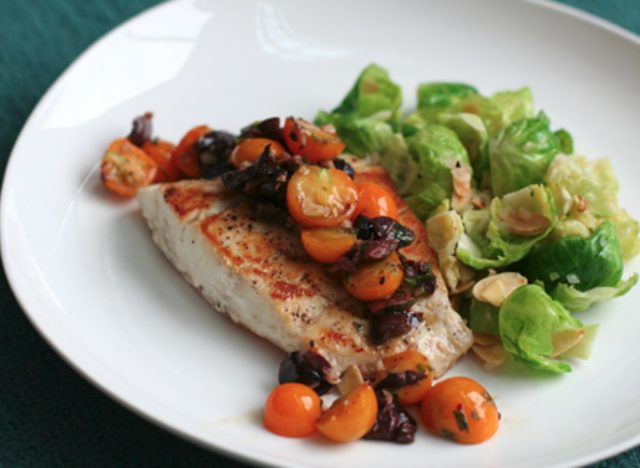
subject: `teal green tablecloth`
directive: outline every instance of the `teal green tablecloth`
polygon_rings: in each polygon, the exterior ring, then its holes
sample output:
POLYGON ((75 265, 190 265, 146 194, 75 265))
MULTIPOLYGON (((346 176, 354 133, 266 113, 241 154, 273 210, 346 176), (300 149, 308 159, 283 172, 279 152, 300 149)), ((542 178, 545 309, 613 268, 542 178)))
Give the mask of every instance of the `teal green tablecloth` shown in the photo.
MULTIPOLYGON (((0 467, 29 466, 240 466, 237 462, 206 451, 174 436, 138 417, 111 400, 82 379, 50 349, 25 318, 9 289, 4 273, 0 270, 0 467)), ((4 169, 12 146, 24 122, 41 95, 70 62, 92 42, 124 20, 159 1, 155 0, 0 0, 0 173, 4 175, 4 169)), ((640 34, 640 0, 563 0, 563 2, 586 10, 640 34)), ((640 467, 640 447, 596 465, 600 467, 640 467)))

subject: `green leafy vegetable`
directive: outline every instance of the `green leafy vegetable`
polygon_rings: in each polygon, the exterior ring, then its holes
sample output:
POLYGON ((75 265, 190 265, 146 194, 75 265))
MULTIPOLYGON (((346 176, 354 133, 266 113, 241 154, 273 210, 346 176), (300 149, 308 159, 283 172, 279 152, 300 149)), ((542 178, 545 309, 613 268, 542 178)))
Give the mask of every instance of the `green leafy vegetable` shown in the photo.
POLYGON ((512 91, 506 91, 495 93, 490 99, 502 112, 505 125, 534 116, 534 106, 533 97, 528 87, 524 87, 520 89, 512 91))
POLYGON ((605 219, 610 220, 615 224, 624 259, 630 259, 640 252, 640 226, 624 209, 619 206, 617 198, 619 188, 611 163, 605 159, 590 161, 586 157, 558 155, 551 163, 544 178, 545 183, 551 190, 562 217, 580 222, 588 229, 593 229, 599 220, 605 219), (586 211, 580 211, 576 209, 576 200, 577 196, 586 201, 586 211))
POLYGON ((574 153, 573 139, 571 135, 566 129, 560 129, 554 132, 558 140, 560 146, 561 152, 567 155, 570 155, 574 153))
POLYGON ((586 238, 574 236, 567 237, 558 241, 540 245, 514 268, 528 278, 530 282, 538 280, 543 282, 547 288, 551 289, 560 283, 571 285, 581 292, 598 287, 617 287, 623 272, 623 261, 620 244, 617 238, 615 227, 612 222, 606 221, 601 224, 592 235, 586 238))
POLYGON ((488 139, 488 133, 481 118, 475 114, 465 113, 457 113, 455 114, 443 113, 438 116, 438 122, 454 131, 467 151, 471 163, 476 174, 488 171, 489 167, 488 153, 485 149, 488 139))
POLYGON ((490 304, 479 301, 474 298, 471 302, 468 314, 468 323, 470 328, 475 332, 499 336, 499 309, 490 304))
POLYGON ((458 164, 470 165, 466 151, 454 132, 448 128, 437 124, 429 124, 423 127, 415 128, 414 133, 405 139, 410 153, 417 166, 417 175, 409 187, 409 194, 405 199, 419 218, 425 219, 429 214, 443 199, 450 198, 452 193, 452 177, 451 170, 458 164))
POLYGON ((560 145, 556 136, 549 128, 549 119, 541 112, 537 117, 522 119, 515 122, 505 129, 494 139, 489 142, 489 155, 493 193, 498 196, 515 191, 528 185, 542 182, 546 171, 553 158, 560 152, 560 145))
POLYGON ((408 187, 417 175, 417 164, 410 156, 404 139, 400 133, 396 133, 390 124, 380 119, 379 114, 365 118, 354 118, 347 116, 320 114, 317 118, 334 125, 341 139, 346 145, 346 151, 359 156, 369 156, 384 167, 389 173, 401 194, 406 193, 408 187))
POLYGON ((541 185, 533 185, 518 191, 493 199, 489 210, 480 210, 468 212, 463 215, 465 234, 458 245, 456 255, 462 262, 475 269, 494 268, 506 266, 523 258, 537 242, 546 237, 551 231, 556 221, 556 212, 553 199, 547 190, 541 185), (534 229, 527 233, 528 228, 534 229))
POLYGON ((418 109, 422 110, 426 110, 428 114, 434 115, 441 111, 446 109, 461 101, 468 96, 477 95, 479 91, 474 87, 463 83, 441 82, 431 82, 418 85, 417 93, 418 109))
POLYGON ((473 280, 475 272, 464 265, 460 261, 455 255, 456 247, 464 231, 462 220, 457 212, 449 209, 448 203, 443 203, 436 208, 432 213, 426 224, 428 236, 431 246, 436 252, 441 273, 444 278, 451 293, 454 293, 466 290, 473 280))
POLYGON ((386 111, 390 113, 389 118, 396 117, 402 102, 402 92, 400 86, 391 80, 387 71, 383 68, 375 64, 370 64, 361 73, 358 77, 355 84, 340 104, 340 105, 333 110, 331 114, 348 115, 355 118, 364 117, 368 117, 382 111, 386 111))
POLYGON ((615 287, 598 287, 590 289, 586 291, 581 291, 572 286, 562 283, 558 284, 551 292, 551 296, 569 310, 573 312, 580 312, 589 308, 593 303, 612 299, 626 294, 638 281, 638 274, 636 273, 627 280, 619 282, 615 287))
POLYGON ((557 373, 570 372, 571 368, 567 363, 551 358, 554 353, 553 338, 555 334, 571 329, 580 330, 584 328, 578 320, 572 317, 566 309, 559 303, 550 298, 540 286, 534 285, 526 285, 515 290, 505 301, 499 309, 499 331, 503 346, 507 352, 520 361, 536 369, 549 371, 557 373))

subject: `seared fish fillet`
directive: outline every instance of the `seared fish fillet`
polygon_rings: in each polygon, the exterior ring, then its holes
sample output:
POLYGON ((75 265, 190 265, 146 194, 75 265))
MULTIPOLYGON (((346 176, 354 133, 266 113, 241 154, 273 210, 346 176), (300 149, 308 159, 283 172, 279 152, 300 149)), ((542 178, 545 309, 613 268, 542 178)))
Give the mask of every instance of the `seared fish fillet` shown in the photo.
POLYGON ((253 219, 248 198, 226 191, 219 180, 194 180, 154 185, 140 191, 138 197, 144 215, 151 229, 154 241, 178 270, 219 311, 227 314, 236 322, 288 352, 307 349, 312 340, 319 351, 340 373, 351 365, 374 365, 383 357, 411 348, 417 349, 428 358, 436 376, 442 375, 472 344, 472 334, 460 317, 452 308, 423 224, 417 219, 397 193, 387 173, 377 166, 365 166, 357 173, 356 180, 371 181, 387 186, 396 196, 400 222, 414 231, 417 241, 401 250, 410 259, 431 261, 437 278, 437 288, 434 294, 415 303, 410 311, 423 313, 424 320, 417 328, 380 346, 374 346, 369 339, 369 325, 364 305, 350 296, 336 278, 325 271, 326 267, 310 259, 304 251, 296 232, 277 225, 253 219))

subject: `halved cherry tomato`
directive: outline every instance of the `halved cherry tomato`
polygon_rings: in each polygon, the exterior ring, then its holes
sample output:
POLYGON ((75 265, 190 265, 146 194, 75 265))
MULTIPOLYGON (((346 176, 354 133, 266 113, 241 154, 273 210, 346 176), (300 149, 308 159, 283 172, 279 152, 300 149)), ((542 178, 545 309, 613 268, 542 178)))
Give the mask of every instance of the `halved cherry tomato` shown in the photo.
POLYGON ((296 171, 288 182, 287 191, 287 204, 290 215, 300 224, 305 227, 336 227, 348 224, 357 205, 357 192, 355 184, 344 171, 333 169, 327 169, 311 165, 303 165, 296 171))
POLYGON ((306 252, 315 260, 325 263, 334 263, 341 257, 356 243, 357 239, 356 235, 349 230, 337 228, 317 228, 313 229, 305 229, 301 231, 301 241, 306 252))
POLYGON ((378 406, 374 390, 368 383, 362 383, 347 395, 335 401, 331 407, 321 415, 316 424, 317 430, 329 439, 339 442, 349 442, 363 437, 372 427, 376 421, 378 406))
POLYGON ((476 444, 486 441, 496 433, 499 423, 499 414, 496 406, 492 398, 485 388, 474 380, 463 377, 455 377, 441 381, 430 390, 423 401, 421 409, 421 418, 427 428, 433 433, 463 444, 476 444))
POLYGON ((139 188, 149 185, 153 180, 157 171, 157 165, 152 158, 148 156, 145 152, 133 144, 126 138, 120 138, 111 143, 102 159, 101 166, 101 179, 104 185, 111 191, 123 197, 131 197, 135 196, 139 188))
POLYGON ((386 373, 402 373, 408 371, 416 371, 424 373, 424 378, 414 384, 404 386, 394 392, 401 404, 408 405, 422 401, 432 385, 432 375, 427 358, 421 353, 415 350, 408 350, 382 359, 386 373))
POLYGON ((155 161, 158 166, 158 170, 153 181, 154 183, 169 182, 178 180, 180 177, 180 171, 172 158, 172 154, 176 147, 173 143, 163 140, 147 140, 142 147, 143 151, 155 161))
POLYGON ((174 151, 172 157, 176 166, 179 168, 182 173, 189 177, 194 178, 202 177, 202 170, 200 166, 199 155, 194 145, 202 136, 211 131, 209 127, 205 125, 200 125, 189 130, 183 137, 174 151))
POLYGON ((264 417, 264 424, 267 429, 276 434, 287 437, 306 437, 315 432, 315 424, 321 413, 321 401, 317 394, 311 387, 298 383, 284 383, 272 390, 265 404, 264 417))
POLYGON ((403 268, 400 259, 396 253, 392 252, 388 257, 378 261, 364 264, 359 266, 357 271, 349 275, 346 284, 346 288, 350 294, 359 299, 365 301, 373 301, 385 299, 392 295, 401 285, 404 278, 403 268))
POLYGON ((248 138, 237 144, 230 155, 229 162, 237 168, 243 168, 255 162, 261 155, 267 145, 269 145, 271 153, 277 158, 281 157, 284 154, 285 150, 281 144, 273 140, 265 138, 248 138))
POLYGON ((384 186, 371 182, 357 183, 359 199, 355 215, 356 217, 361 214, 370 218, 385 216, 396 219, 398 215, 397 206, 392 194, 384 186))
POLYGON ((343 152, 345 146, 336 133, 323 128, 320 128, 309 122, 303 119, 288 117, 285 122, 284 129, 284 136, 286 144, 291 153, 300 155, 306 158, 313 163, 325 160, 330 160, 335 158, 343 152))

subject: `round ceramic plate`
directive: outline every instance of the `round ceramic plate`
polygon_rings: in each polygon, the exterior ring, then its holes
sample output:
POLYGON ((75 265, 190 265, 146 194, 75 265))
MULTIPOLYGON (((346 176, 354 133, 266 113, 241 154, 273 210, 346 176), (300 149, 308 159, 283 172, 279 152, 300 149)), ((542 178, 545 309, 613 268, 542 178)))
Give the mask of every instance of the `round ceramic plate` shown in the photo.
MULTIPOLYGON (((572 130, 578 150, 593 157, 610 156, 620 178, 622 202, 636 218, 640 217, 640 165, 637 152, 637 111, 640 107, 640 42, 637 37, 588 16, 548 4, 499 1, 324 1, 321 5, 294 1, 179 1, 161 5, 124 24, 91 47, 60 78, 41 101, 22 132, 11 157, 2 194, 1 219, 2 251, 8 278, 27 315, 52 346, 89 380, 131 409, 203 445, 251 460, 282 466, 406 466, 524 466, 577 465, 605 457, 640 442, 640 374, 637 370, 640 289, 579 316, 585 322, 602 322, 591 361, 575 363, 573 374, 558 377, 517 371, 489 373, 467 357, 451 373, 476 377, 492 391, 504 416, 498 436, 481 446, 459 446, 421 432, 411 446, 366 442, 335 446, 316 440, 292 440, 273 436, 261 426, 260 409, 275 380, 281 352, 213 311, 172 268, 152 242, 135 201, 118 202, 103 189, 98 178, 98 162, 109 141, 128 132, 132 117, 150 109, 155 112, 157 134, 175 140, 192 125, 206 122, 215 127, 233 130, 260 117, 291 114, 312 117, 317 109, 335 106, 364 66, 373 61, 385 66, 406 92, 405 106, 413 106, 413 90, 420 81, 453 80, 476 84, 484 93, 530 85, 538 105, 552 117, 554 126, 572 130)), ((637 261, 627 266, 627 273, 640 269, 637 261)))

